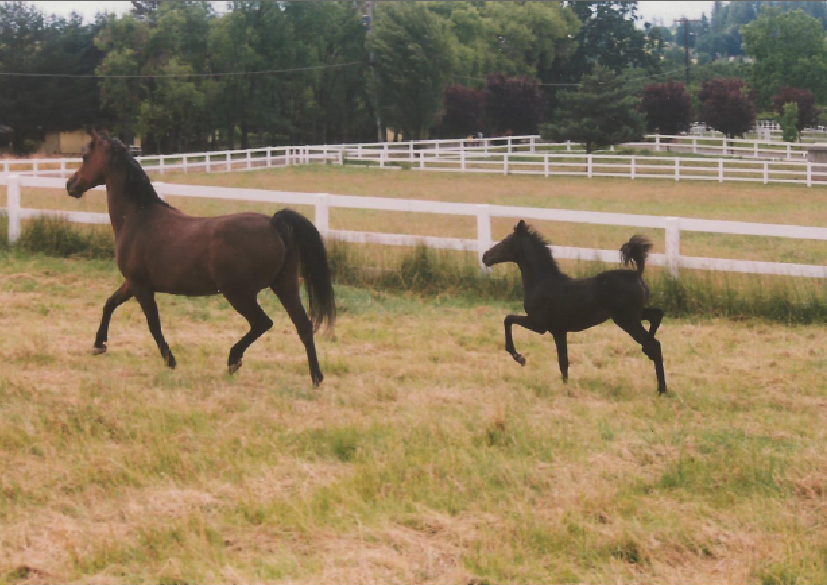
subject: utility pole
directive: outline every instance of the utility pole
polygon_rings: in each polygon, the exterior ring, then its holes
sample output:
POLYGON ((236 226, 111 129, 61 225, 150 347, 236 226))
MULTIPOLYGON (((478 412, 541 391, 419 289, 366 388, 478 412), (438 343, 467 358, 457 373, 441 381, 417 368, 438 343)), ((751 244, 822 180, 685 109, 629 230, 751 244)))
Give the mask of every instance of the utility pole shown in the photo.
POLYGON ((697 23, 703 21, 699 19, 689 19, 683 16, 679 21, 683 23, 684 31, 685 57, 685 70, 686 86, 688 91, 690 81, 690 60, 689 33, 689 23, 697 23))
MULTIPOLYGON (((376 113, 376 119, 378 139, 379 142, 384 142, 385 140, 383 136, 378 94, 378 87, 376 78, 374 53, 372 49, 369 54, 369 63, 375 90, 374 94, 376 113)), ((366 0, 366 13, 363 17, 363 23, 368 26, 367 34, 368 39, 373 31, 373 7, 374 1, 370 0, 366 0)))

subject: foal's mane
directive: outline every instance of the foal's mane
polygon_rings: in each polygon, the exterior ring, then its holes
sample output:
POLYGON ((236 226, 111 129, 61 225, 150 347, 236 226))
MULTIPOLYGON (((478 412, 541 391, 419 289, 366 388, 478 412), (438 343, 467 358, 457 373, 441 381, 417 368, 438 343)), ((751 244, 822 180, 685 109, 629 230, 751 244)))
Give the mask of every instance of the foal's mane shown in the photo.
POLYGON ((130 155, 125 145, 118 138, 110 138, 108 152, 107 164, 125 170, 125 195, 135 201, 139 208, 146 208, 156 204, 172 207, 163 200, 154 189, 148 176, 136 159, 130 155))
POLYGON ((549 243, 541 234, 531 227, 523 223, 523 228, 521 231, 526 237, 527 249, 537 263, 551 270, 557 274, 563 274, 555 260, 549 247, 549 243))

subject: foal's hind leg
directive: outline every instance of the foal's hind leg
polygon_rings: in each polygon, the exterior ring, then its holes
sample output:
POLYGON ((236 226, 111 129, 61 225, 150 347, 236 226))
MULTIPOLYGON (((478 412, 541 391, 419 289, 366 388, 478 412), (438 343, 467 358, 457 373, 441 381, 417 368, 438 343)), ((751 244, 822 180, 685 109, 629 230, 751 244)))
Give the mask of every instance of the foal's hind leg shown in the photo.
POLYGON ((271 288, 278 297, 291 319, 306 350, 312 382, 316 387, 322 382, 324 377, 320 369, 317 357, 313 335, 313 325, 301 303, 299 289, 299 283, 297 279, 288 278, 278 280, 271 288))
POLYGON ((251 329, 230 349, 228 360, 229 373, 233 374, 241 367, 243 354, 250 345, 273 326, 273 322, 260 306, 257 301, 257 293, 248 291, 240 292, 224 291, 224 295, 233 308, 247 320, 251 329))
POLYGON ((108 330, 112 314, 120 305, 132 298, 133 294, 128 282, 126 280, 107 300, 103 308, 103 312, 99 328, 96 335, 93 353, 96 355, 106 352, 106 343, 108 336, 108 330))
POLYGON ((563 332, 553 332, 552 335, 555 341, 559 365, 563 381, 567 383, 568 377, 568 366, 569 364, 567 354, 567 334, 564 330, 563 332))
POLYGON ((660 394, 666 393, 666 386, 661 346, 660 342, 655 339, 643 326, 640 321, 632 320, 622 320, 614 319, 615 323, 641 345, 644 353, 648 358, 654 362, 658 384, 658 390, 660 394))
POLYGON ((642 314, 641 320, 648 321, 650 324, 649 333, 653 338, 664 316, 664 312, 660 308, 651 307, 649 308, 644 308, 642 314))
POLYGON ((133 287, 135 296, 141 306, 146 318, 151 333, 156 343, 167 366, 173 370, 176 366, 176 361, 169 347, 162 334, 158 311, 154 296, 154 292, 148 289, 133 287))
POLYGON ((525 358, 519 353, 515 349, 512 336, 512 325, 517 324, 527 329, 541 334, 545 332, 545 329, 534 324, 534 323, 528 315, 507 315, 504 320, 505 338, 505 350, 510 353, 513 359, 523 367, 526 362, 525 358))

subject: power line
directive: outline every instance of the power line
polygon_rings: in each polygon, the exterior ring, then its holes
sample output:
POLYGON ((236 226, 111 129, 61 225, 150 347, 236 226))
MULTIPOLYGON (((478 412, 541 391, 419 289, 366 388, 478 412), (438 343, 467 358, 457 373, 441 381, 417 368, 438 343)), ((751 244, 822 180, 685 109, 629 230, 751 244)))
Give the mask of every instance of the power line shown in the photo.
POLYGON ((261 75, 287 73, 345 67, 364 64, 364 61, 354 61, 348 63, 312 66, 299 68, 279 69, 262 70, 245 72, 221 72, 199 73, 181 73, 130 75, 71 74, 47 73, 32 73, 0 72, 0 76, 7 77, 42 78, 79 78, 114 79, 138 79, 161 78, 206 78, 253 75, 261 75))

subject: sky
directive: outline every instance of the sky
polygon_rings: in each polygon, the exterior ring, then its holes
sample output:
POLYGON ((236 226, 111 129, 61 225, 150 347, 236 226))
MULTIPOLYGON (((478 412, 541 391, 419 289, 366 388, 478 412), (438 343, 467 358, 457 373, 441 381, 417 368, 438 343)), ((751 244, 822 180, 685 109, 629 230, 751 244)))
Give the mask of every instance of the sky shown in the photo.
MULTIPOLYGON (((640 1, 638 11, 643 21, 650 21, 654 18, 663 18, 663 25, 670 26, 673 20, 684 16, 688 18, 699 18, 704 11, 710 15, 713 1, 676 1, 640 1)), ((87 21, 93 21, 96 12, 114 12, 118 15, 130 11, 131 5, 130 1, 120 1, 108 0, 106 1, 76 1, 72 2, 54 1, 41 1, 27 2, 38 6, 45 12, 66 16, 74 10, 82 14, 87 21)))

